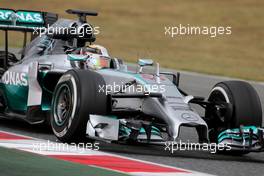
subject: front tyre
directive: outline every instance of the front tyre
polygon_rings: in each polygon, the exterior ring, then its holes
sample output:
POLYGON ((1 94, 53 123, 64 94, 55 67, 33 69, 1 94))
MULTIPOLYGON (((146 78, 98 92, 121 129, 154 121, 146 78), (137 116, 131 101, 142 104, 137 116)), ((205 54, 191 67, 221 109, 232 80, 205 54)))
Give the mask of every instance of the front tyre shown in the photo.
POLYGON ((51 119, 50 121, 52 129, 55 135, 60 141, 69 143, 72 142, 78 142, 86 140, 86 126, 89 119, 89 114, 106 114, 107 110, 107 98, 105 94, 98 91, 99 86, 105 85, 104 78, 103 80, 102 76, 95 72, 86 70, 70 70, 63 75, 58 82, 55 89, 53 96, 51 114, 51 119))
MULTIPOLYGON (((262 109, 259 97, 256 91, 249 83, 241 81, 226 81, 218 83, 214 86, 210 94, 209 93, 208 101, 213 103, 224 104, 229 105, 221 110, 221 107, 218 107, 218 110, 214 109, 207 109, 205 116, 208 121, 208 126, 210 131, 209 134, 210 142, 217 142, 218 134, 224 130, 231 128, 238 128, 242 125, 253 125, 258 127, 262 126, 262 109)), ((241 152, 242 155, 246 152, 241 152)))

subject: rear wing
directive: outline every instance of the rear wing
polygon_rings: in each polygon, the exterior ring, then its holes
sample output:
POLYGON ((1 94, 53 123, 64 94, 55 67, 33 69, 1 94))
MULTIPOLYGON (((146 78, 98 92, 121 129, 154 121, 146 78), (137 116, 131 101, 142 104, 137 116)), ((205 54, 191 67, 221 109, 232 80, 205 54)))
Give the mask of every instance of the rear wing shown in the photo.
POLYGON ((20 10, 16 10, 0 8, 0 30, 11 30, 29 32, 33 32, 36 27, 46 27, 49 25, 53 24, 58 19, 58 15, 53 13, 44 12, 36 11, 20 10))
POLYGON ((27 39, 27 32, 31 32, 31 40, 35 37, 34 35, 34 31, 39 28, 46 27, 53 24, 53 23, 57 21, 59 15, 52 13, 38 11, 18 10, 17 10, 2 8, 0 8, 0 30, 6 31, 5 32, 5 59, 1 59, 0 62, 0 67, 4 69, 5 70, 7 69, 8 51, 8 31, 19 31, 24 32, 24 38, 23 49, 26 45, 27 39))

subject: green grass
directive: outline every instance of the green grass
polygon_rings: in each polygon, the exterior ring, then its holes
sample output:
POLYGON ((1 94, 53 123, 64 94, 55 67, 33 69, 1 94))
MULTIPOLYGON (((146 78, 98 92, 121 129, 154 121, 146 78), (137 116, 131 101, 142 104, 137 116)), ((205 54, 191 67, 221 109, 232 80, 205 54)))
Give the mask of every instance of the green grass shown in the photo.
POLYGON ((125 174, 120 173, 83 165, 73 163, 69 162, 46 157, 47 156, 42 156, 30 153, 12 149, 8 149, 0 147, 0 175, 13 176, 71 176, 124 176, 125 174))
MULTIPOLYGON (((199 72, 264 81, 264 15, 263 11, 264 1, 256 0, 202 0, 198 1, 192 0, 166 0, 162 1, 144 0, 136 0, 132 1, 126 0, 91 0, 87 1, 79 0, 57 0, 29 1, 13 0, 12 2, 5 0, 1 0, 1 6, 17 9, 30 9, 57 12, 62 16, 67 17, 72 17, 65 14, 64 10, 69 8, 82 9, 90 9, 99 11, 99 16, 90 18, 94 24, 100 26, 101 33, 98 37, 97 43, 106 46, 112 55, 123 58, 127 61, 134 62, 140 57, 150 57, 159 62, 164 67, 199 72), (170 38, 164 35, 164 26, 178 26, 179 24, 195 26, 232 26, 232 34, 213 38, 206 36, 185 36, 170 38)), ((13 37, 12 43, 15 47, 19 38, 13 37)))

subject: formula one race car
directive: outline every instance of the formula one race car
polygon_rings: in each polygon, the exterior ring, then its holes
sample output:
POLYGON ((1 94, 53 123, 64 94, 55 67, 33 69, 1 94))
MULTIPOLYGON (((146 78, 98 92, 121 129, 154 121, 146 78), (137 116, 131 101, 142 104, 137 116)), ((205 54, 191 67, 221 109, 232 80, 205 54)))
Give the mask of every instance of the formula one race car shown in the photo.
POLYGON ((2 118, 17 118, 25 120, 31 124, 46 123, 50 125, 56 137, 63 142, 77 142, 84 139, 112 141, 119 142, 136 142, 155 143, 167 141, 177 141, 181 126, 196 128, 200 143, 226 143, 242 153, 253 151, 262 151, 264 147, 262 123, 262 112, 259 98, 253 87, 248 83, 241 81, 226 81, 216 84, 211 91, 208 99, 189 95, 179 88, 180 73, 161 72, 158 63, 154 63, 151 59, 139 59, 137 68, 132 70, 119 59, 110 56, 106 48, 92 44, 96 39, 94 27, 87 21, 86 16, 97 16, 97 12, 74 10, 66 10, 67 13, 77 15, 79 20, 58 19, 58 15, 52 13, 20 10, 0 9, 0 29, 5 32, 5 50, 0 52, 1 75, 0 90, 0 113, 2 118), (24 46, 20 57, 8 51, 8 31, 19 31, 25 34, 24 46), (204 115, 200 115, 189 104, 197 104, 204 108, 204 115), (27 33, 31 33, 31 41, 27 44, 27 33), (153 69, 147 69, 148 66, 154 66, 153 69))

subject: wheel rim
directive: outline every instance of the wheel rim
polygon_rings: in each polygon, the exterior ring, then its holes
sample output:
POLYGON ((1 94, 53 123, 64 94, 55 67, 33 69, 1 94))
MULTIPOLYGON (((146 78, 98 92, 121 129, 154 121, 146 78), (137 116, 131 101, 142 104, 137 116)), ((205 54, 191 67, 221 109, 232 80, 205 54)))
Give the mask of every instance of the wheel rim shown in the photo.
POLYGON ((72 95, 71 90, 68 85, 65 84, 61 86, 57 92, 58 92, 55 97, 54 115, 54 120, 57 126, 63 126, 66 121, 68 120, 70 115, 71 115, 72 109, 72 95))
MULTIPOLYGON (((214 102, 219 102, 230 103, 230 101, 227 94, 223 88, 219 87, 215 87, 212 91, 209 98, 208 99, 209 101, 214 102)), ((226 113, 221 113, 220 111, 219 118, 221 121, 221 122, 225 123, 225 118, 224 114, 226 113)))

